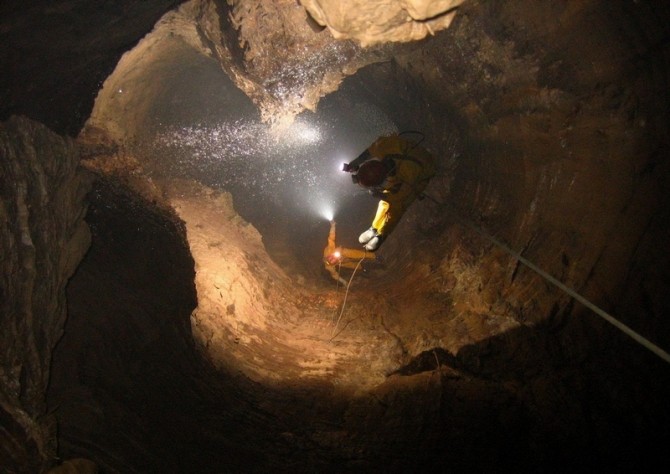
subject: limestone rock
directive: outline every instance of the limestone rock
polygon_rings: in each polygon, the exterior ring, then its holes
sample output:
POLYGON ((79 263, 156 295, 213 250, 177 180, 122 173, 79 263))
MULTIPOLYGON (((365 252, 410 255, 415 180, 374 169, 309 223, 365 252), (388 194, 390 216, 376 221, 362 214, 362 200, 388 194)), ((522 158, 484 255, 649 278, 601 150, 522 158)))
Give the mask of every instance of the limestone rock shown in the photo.
POLYGON ((52 351, 61 336, 66 315, 65 286, 88 247, 90 238, 88 228, 82 220, 85 212, 84 197, 90 185, 87 175, 78 167, 79 155, 74 142, 56 135, 42 125, 24 118, 14 117, 0 125, 0 231, 2 251, 0 290, 0 311, 2 326, 0 334, 0 413, 3 429, 0 433, 0 458, 12 472, 33 472, 44 468, 55 455, 55 425, 51 417, 46 415, 45 395, 52 351))
POLYGON ((455 10, 464 0, 397 0, 393 1, 383 0, 372 1, 360 0, 302 0, 302 4, 317 23, 326 26, 336 39, 356 39, 363 47, 383 42, 403 42, 419 40, 440 30, 448 28, 455 14, 455 10))

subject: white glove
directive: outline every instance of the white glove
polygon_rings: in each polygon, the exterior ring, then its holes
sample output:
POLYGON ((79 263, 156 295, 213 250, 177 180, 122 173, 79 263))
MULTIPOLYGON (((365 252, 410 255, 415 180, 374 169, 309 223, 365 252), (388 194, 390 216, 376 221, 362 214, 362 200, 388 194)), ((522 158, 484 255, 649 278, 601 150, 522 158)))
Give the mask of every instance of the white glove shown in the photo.
POLYGON ((364 247, 367 251, 369 251, 373 252, 377 250, 385 238, 381 235, 376 235, 367 242, 364 247))
POLYGON ((377 230, 372 227, 369 228, 369 229, 362 233, 359 237, 359 243, 364 244, 366 244, 372 239, 378 235, 377 230))

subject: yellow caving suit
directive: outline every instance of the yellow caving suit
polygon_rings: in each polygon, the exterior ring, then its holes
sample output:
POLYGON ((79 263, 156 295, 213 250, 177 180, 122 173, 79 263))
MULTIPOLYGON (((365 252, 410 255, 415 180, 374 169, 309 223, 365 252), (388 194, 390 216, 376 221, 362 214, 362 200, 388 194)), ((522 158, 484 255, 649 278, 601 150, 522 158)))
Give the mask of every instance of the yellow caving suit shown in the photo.
POLYGON ((371 157, 380 159, 389 158, 393 160, 395 165, 393 170, 383 184, 381 189, 372 193, 381 199, 378 205, 377 211, 371 226, 381 235, 386 237, 395 227, 406 210, 415 199, 420 196, 436 172, 436 165, 434 157, 425 149, 397 135, 385 136, 375 141, 367 150, 371 157))
POLYGON ((329 272, 333 279, 346 285, 347 281, 340 277, 337 267, 341 267, 355 269, 361 259, 376 260, 375 254, 363 250, 339 247, 337 247, 335 242, 336 236, 336 223, 331 221, 327 244, 323 252, 324 267, 329 272), (327 261, 327 257, 337 251, 340 252, 341 258, 340 262, 336 264, 331 264, 327 261))

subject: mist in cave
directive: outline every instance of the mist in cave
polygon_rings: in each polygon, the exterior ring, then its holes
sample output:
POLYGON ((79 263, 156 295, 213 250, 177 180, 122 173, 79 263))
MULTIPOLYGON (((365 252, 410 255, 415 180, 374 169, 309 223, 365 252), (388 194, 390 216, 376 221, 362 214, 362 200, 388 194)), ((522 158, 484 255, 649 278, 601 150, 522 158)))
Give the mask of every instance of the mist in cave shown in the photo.
MULTIPOLYGON (((193 179, 215 189, 231 192, 236 212, 262 232, 265 245, 273 259, 290 273, 297 273, 310 280, 329 278, 322 270, 321 254, 326 241, 328 226, 324 214, 333 214, 339 226, 338 242, 345 246, 358 247, 357 235, 368 227, 376 209, 376 201, 366 191, 352 183, 349 175, 342 171, 342 164, 351 161, 378 137, 395 133, 410 132, 407 136, 426 145, 446 139, 457 141, 458 129, 449 127, 448 120, 443 117, 448 136, 432 137, 414 129, 431 120, 425 111, 419 111, 424 100, 417 86, 407 79, 400 87, 411 90, 402 98, 392 86, 399 80, 386 71, 372 79, 347 78, 339 90, 323 98, 314 112, 306 111, 284 123, 263 123, 258 110, 251 101, 225 74, 218 63, 191 49, 164 63, 158 72, 151 69, 136 82, 160 83, 160 94, 155 96, 143 122, 135 124, 134 130, 127 131, 133 138, 129 149, 138 159, 149 177, 193 179), (370 90, 388 92, 370 94, 370 90)), ((117 94, 133 94, 138 85, 119 84, 117 94)), ((451 157, 442 158, 444 168, 451 157)))
POLYGON ((368 227, 376 208, 376 202, 365 190, 353 185, 348 174, 342 172, 342 164, 351 161, 379 136, 402 132, 403 113, 408 107, 401 103, 393 104, 394 97, 386 98, 387 104, 372 104, 359 85, 347 86, 325 98, 315 112, 304 112, 287 125, 262 123, 256 108, 220 69, 218 64, 210 60, 197 69, 190 67, 182 69, 183 75, 172 75, 170 84, 163 84, 166 96, 158 96, 147 123, 140 126, 132 151, 139 156, 149 176, 194 179, 213 188, 230 192, 237 212, 260 231, 270 255, 290 273, 298 271, 310 280, 321 277, 321 251, 325 245, 328 227, 326 215, 332 214, 339 224, 339 241, 346 246, 357 246, 357 235, 368 227))

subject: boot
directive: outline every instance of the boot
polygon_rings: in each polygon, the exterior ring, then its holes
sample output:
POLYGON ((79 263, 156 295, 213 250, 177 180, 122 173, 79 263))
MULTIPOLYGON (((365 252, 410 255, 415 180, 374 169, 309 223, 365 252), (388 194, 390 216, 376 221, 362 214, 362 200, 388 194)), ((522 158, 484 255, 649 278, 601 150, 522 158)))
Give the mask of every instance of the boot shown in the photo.
POLYGON ((359 237, 359 243, 364 244, 366 244, 372 239, 378 235, 377 230, 372 227, 369 228, 369 229, 362 233, 359 237))

